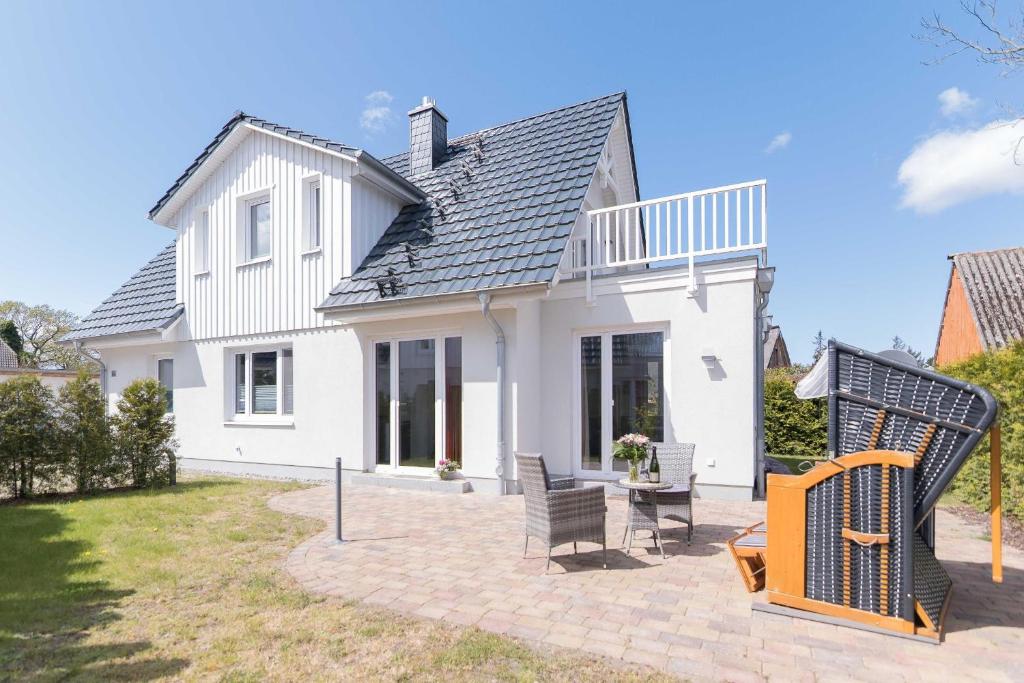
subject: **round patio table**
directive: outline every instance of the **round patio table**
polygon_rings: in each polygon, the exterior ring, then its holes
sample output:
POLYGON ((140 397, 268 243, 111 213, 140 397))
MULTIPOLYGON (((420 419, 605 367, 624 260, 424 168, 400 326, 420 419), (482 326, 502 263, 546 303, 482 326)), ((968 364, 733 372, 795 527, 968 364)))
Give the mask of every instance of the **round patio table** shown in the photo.
POLYGON ((628 536, 627 555, 630 551, 634 535, 637 530, 651 530, 655 545, 660 551, 663 559, 665 559, 664 548, 660 538, 660 530, 658 522, 657 497, 657 491, 673 488, 673 484, 669 482, 654 483, 647 481, 639 481, 633 482, 623 478, 616 485, 629 491, 629 499, 627 528, 623 540, 625 544, 628 536), (650 493, 649 500, 644 500, 637 494, 641 492, 650 493))

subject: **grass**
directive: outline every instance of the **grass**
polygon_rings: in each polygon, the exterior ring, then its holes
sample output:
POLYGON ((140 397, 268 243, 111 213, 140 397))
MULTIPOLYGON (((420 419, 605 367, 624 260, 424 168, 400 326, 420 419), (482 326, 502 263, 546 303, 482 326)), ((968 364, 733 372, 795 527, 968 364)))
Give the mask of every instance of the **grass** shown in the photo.
POLYGON ((812 463, 824 460, 824 458, 815 458, 804 456, 770 454, 770 457, 779 461, 786 465, 793 474, 802 474, 803 470, 799 469, 800 464, 808 461, 812 463))
POLYGON ((635 680, 643 674, 563 651, 533 649, 509 638, 401 615, 303 592, 280 567, 286 552, 322 526, 320 521, 275 513, 264 504, 271 495, 297 488, 297 484, 207 477, 188 480, 172 489, 0 505, 0 680, 151 680, 168 678, 234 681, 358 679, 385 680, 635 680))

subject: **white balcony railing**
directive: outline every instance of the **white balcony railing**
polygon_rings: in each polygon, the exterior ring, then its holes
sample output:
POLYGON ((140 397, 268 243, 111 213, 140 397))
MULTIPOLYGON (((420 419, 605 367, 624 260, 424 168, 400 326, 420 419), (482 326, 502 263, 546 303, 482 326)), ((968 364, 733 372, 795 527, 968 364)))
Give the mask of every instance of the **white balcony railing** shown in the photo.
POLYGON ((589 282, 594 273, 603 274, 615 269, 672 261, 689 266, 689 291, 695 292, 694 263, 696 259, 733 253, 760 251, 763 265, 767 262, 767 183, 764 179, 755 181, 691 192, 589 211, 584 235, 576 235, 571 239, 563 272, 573 275, 585 274, 588 282, 588 299, 592 297, 589 282))

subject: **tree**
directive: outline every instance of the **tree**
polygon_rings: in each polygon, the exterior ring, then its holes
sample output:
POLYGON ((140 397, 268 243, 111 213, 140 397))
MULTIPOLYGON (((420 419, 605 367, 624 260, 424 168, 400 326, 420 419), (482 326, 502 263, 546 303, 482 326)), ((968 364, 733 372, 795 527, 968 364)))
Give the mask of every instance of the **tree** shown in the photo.
POLYGON ((23 342, 16 326, 11 320, 3 319, 0 322, 0 340, 6 343, 9 348, 15 352, 20 358, 24 349, 23 342))
POLYGON ((14 497, 24 497, 32 494, 37 478, 47 477, 53 473, 55 452, 53 436, 53 394, 35 375, 20 375, 0 384, 0 484, 8 488, 14 497))
POLYGON ((827 344, 821 330, 819 330, 813 340, 814 347, 813 362, 817 362, 827 349, 827 344))
POLYGON ((952 56, 964 53, 971 54, 980 62, 1002 67, 1005 74, 1021 70, 1024 66, 1024 24, 1019 17, 1004 18, 998 14, 996 0, 976 0, 972 2, 962 0, 960 4, 962 12, 966 14, 980 31, 980 38, 971 37, 964 31, 945 23, 937 12, 930 18, 924 18, 921 23, 927 34, 924 38, 930 39, 934 44, 944 50, 944 54, 935 61, 942 61, 952 56))
POLYGON ((892 338, 892 348, 896 350, 903 351, 912 356, 916 361, 919 367, 930 367, 933 363, 933 358, 925 359, 922 352, 907 345, 901 337, 897 335, 892 338))
POLYGON ((117 468, 112 459, 111 436, 104 406, 105 400, 99 384, 82 368, 75 379, 61 387, 57 397, 58 435, 61 468, 66 482, 73 482, 77 492, 84 493, 103 487, 110 480, 117 479, 117 468))
POLYGON ((2 301, 0 305, 0 317, 12 321, 17 329, 24 344, 22 355, 23 361, 26 365, 34 367, 53 366, 76 369, 87 362, 83 356, 73 349, 59 345, 57 341, 71 330, 78 321, 77 316, 69 311, 53 308, 47 305, 31 306, 15 301, 2 301))
MULTIPOLYGON (((936 11, 931 18, 922 19, 921 24, 926 33, 918 38, 929 41, 942 50, 942 55, 931 63, 938 63, 957 55, 965 54, 974 56, 978 62, 1001 67, 1003 76, 1009 76, 1024 69, 1024 6, 1019 7, 1015 15, 999 15, 996 0, 961 0, 960 7, 974 29, 977 37, 971 35, 968 31, 946 23, 936 11)), ((1024 135, 1017 140, 1014 152, 1014 163, 1024 166, 1024 135)), ((1010 106, 1005 108, 1012 119, 1018 120, 1022 118, 1019 110, 1010 106)))
POLYGON ((174 418, 167 414, 166 389, 154 378, 134 380, 124 391, 117 405, 117 410, 111 421, 115 436, 114 442, 118 460, 128 475, 132 486, 136 488, 156 487, 172 483, 172 460, 177 443, 174 439, 174 418))

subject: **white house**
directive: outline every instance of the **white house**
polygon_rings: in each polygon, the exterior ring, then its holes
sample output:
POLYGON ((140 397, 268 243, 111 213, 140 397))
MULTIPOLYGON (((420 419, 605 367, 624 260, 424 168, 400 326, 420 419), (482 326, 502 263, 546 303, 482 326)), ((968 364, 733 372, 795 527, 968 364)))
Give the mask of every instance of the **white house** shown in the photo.
POLYGON ((763 180, 642 202, 639 196, 626 95, 616 94, 449 139, 446 117, 430 99, 410 112, 410 150, 379 160, 365 151, 238 112, 154 206, 149 218, 172 232, 173 242, 93 312, 66 339, 102 353, 111 405, 129 381, 156 376, 171 390, 183 465, 212 470, 327 478, 340 456, 347 478, 372 483, 419 482, 442 457, 457 459, 473 491, 515 491, 514 451, 543 452, 550 470, 596 481, 621 477, 622 465, 611 458, 613 439, 645 422, 655 440, 695 442, 699 495, 750 498, 760 455, 762 318, 774 272, 767 265, 766 187, 763 180))

